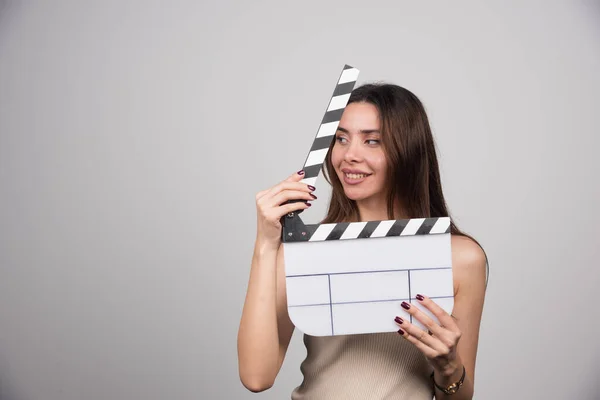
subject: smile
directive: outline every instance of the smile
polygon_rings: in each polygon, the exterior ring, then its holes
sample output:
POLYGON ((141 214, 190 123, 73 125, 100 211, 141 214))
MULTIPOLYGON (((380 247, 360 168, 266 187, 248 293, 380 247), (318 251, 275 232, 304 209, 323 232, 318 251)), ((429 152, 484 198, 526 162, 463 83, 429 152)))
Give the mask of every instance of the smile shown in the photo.
POLYGON ((362 173, 356 173, 344 172, 343 176, 343 180, 346 185, 357 185, 365 181, 367 177, 368 177, 372 174, 362 173))
POLYGON ((356 180, 357 179, 361 179, 366 177, 370 175, 371 174, 360 174, 346 173, 345 176, 350 179, 356 180))

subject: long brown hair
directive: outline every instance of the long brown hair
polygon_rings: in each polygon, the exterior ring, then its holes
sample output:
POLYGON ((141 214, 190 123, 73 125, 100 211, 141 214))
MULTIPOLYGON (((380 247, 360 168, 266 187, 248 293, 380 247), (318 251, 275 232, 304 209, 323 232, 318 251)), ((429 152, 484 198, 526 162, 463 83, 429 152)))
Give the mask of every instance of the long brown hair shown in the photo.
MULTIPOLYGON (((410 91, 397 85, 386 83, 369 83, 356 88, 351 94, 348 104, 355 102, 364 102, 372 104, 378 110, 381 129, 382 145, 388 161, 388 174, 387 213, 389 219, 397 219, 394 210, 395 199, 399 199, 408 218, 439 217, 450 217, 447 205, 443 193, 435 144, 426 112, 422 102, 410 91)), ((332 187, 332 195, 327 214, 322 223, 349 222, 359 220, 358 209, 354 201, 345 196, 342 185, 333 167, 331 159, 331 151, 336 142, 334 139, 331 144, 324 163, 324 177, 332 187)), ((482 247, 473 237, 461 231, 451 219, 450 234, 466 236, 482 247)))

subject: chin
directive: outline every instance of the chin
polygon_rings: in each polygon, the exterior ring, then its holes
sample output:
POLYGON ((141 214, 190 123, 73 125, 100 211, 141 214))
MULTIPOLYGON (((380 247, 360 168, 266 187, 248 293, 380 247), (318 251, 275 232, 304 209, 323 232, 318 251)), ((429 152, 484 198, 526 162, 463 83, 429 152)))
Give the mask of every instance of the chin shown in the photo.
POLYGON ((356 190, 344 188, 344 192, 347 198, 354 201, 360 201, 368 198, 373 195, 371 194, 373 193, 368 193, 362 190, 356 190))

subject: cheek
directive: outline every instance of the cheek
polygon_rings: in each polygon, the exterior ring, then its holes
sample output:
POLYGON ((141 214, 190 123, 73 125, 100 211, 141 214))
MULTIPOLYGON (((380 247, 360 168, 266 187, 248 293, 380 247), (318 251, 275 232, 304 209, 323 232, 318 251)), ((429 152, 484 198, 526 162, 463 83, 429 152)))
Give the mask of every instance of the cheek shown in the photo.
POLYGON ((379 154, 373 154, 369 161, 370 164, 372 169, 376 171, 380 176, 384 176, 386 172, 387 167, 387 163, 385 155, 383 153, 379 154))
POLYGON ((337 146, 334 146, 331 151, 331 160, 334 167, 335 168, 337 169, 343 156, 342 156, 341 152, 337 146))

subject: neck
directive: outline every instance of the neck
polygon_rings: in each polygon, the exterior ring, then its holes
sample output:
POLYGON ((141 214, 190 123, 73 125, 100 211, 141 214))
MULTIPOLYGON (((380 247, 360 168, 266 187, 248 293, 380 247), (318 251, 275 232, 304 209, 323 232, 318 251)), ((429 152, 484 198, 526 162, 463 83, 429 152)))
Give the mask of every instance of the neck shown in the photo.
MULTIPOLYGON (((376 199, 370 198, 362 200, 356 202, 359 214, 359 221, 375 221, 388 220, 389 218, 387 211, 387 202, 382 199, 376 199)), ((394 208, 394 215, 395 219, 409 219, 399 201, 397 201, 394 208)))

